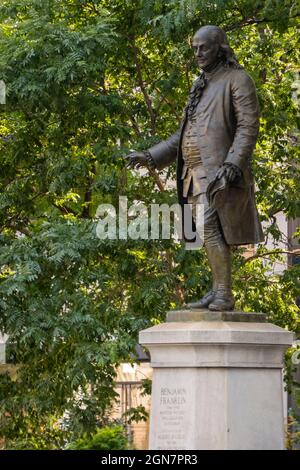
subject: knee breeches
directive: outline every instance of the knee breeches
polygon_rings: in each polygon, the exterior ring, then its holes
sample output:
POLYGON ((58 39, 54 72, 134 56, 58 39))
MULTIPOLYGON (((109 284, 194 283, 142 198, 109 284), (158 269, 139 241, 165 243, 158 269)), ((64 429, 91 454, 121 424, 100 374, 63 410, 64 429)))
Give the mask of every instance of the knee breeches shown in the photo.
POLYGON ((202 232, 204 235, 204 244, 212 246, 217 245, 224 242, 224 238, 219 218, 217 211, 209 206, 205 193, 194 196, 188 196, 188 203, 192 205, 192 209, 193 219, 196 220, 196 214, 197 204, 203 204, 203 218, 202 222, 204 226, 204 230, 202 232))

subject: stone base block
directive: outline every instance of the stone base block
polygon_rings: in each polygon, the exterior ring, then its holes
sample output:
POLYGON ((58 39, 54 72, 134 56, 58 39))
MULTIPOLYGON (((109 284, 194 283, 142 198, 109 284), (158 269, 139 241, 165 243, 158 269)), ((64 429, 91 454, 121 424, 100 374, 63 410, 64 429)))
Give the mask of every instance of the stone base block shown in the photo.
POLYGON ((292 333, 268 323, 211 321, 164 323, 140 332, 140 343, 149 348, 153 370, 152 400, 150 426, 150 449, 211 450, 220 449, 284 449, 284 432, 282 390, 283 353, 292 342, 293 337, 292 333))

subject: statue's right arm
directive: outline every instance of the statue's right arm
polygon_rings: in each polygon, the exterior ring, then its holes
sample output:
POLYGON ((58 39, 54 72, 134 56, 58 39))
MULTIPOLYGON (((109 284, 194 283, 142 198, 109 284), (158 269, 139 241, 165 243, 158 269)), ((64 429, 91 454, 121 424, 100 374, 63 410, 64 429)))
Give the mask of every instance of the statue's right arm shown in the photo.
POLYGON ((166 167, 172 164, 176 160, 178 147, 180 138, 180 129, 179 129, 167 139, 160 142, 147 150, 150 154, 155 164, 155 166, 159 171, 166 167))
POLYGON ((145 151, 134 151, 128 155, 124 156, 124 157, 127 162, 127 167, 132 168, 147 167, 151 169, 156 169, 160 170, 170 165, 176 160, 178 147, 180 138, 180 128, 176 132, 167 139, 153 146, 145 151))

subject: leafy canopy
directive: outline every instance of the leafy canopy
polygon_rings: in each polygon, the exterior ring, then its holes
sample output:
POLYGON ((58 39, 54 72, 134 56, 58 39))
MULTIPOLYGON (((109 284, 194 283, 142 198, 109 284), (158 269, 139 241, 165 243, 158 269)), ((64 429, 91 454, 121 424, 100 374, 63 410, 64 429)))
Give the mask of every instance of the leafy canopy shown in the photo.
MULTIPOLYGON (((127 195, 130 202, 141 199, 145 204, 177 201, 175 190, 160 191, 155 178, 125 171, 122 157, 131 149, 144 149, 175 131, 179 123, 191 83, 197 75, 190 46, 191 36, 201 26, 208 23, 224 26, 237 57, 256 82, 261 108, 261 130, 253 164, 258 186, 257 199, 263 220, 269 223, 265 236, 273 235, 278 242, 283 238, 275 219, 280 210, 288 217, 300 216, 299 202, 300 184, 298 159, 299 119, 294 87, 299 54, 298 33, 299 8, 294 1, 173 0, 166 2, 155 0, 2 0, 0 8, 0 79, 5 81, 7 92, 6 104, 0 107, 0 330, 9 335, 9 357, 19 364, 17 377, 0 376, 1 431, 8 446, 26 448, 57 448, 105 424, 110 405, 115 396, 114 388, 115 368, 120 362, 133 360, 138 331, 164 319, 167 310, 204 293, 211 280, 202 251, 190 252, 170 241, 98 240, 95 230, 95 212, 101 202, 117 204, 119 195, 127 195)), ((264 311, 275 324, 299 330, 299 309, 294 301, 299 294, 299 267, 288 268, 282 275, 270 275, 270 268, 280 254, 268 255, 266 246, 262 243, 254 259, 246 261, 237 249, 234 261, 234 285, 239 307, 249 311, 264 311)), ((174 167, 159 176, 163 184, 174 178, 174 167)))

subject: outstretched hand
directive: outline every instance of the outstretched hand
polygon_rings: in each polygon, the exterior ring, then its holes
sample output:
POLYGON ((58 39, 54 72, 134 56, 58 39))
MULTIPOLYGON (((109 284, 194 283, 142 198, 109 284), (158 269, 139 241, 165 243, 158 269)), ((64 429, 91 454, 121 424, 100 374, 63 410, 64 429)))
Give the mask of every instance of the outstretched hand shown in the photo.
POLYGON ((216 179, 220 179, 224 176, 226 178, 228 182, 232 182, 236 179, 242 176, 242 172, 241 171, 236 165, 229 163, 224 163, 218 170, 216 174, 216 179))
POLYGON ((148 163, 147 158, 144 152, 139 151, 135 151, 123 157, 127 161, 126 166, 129 168, 134 168, 147 167, 148 163))

